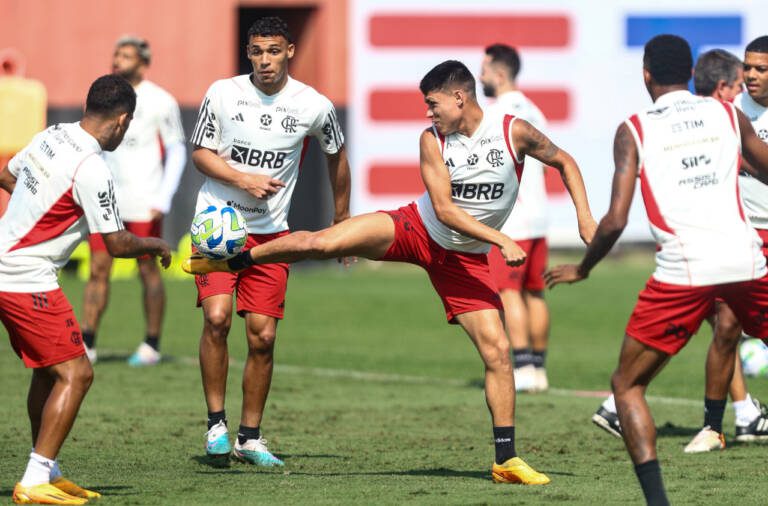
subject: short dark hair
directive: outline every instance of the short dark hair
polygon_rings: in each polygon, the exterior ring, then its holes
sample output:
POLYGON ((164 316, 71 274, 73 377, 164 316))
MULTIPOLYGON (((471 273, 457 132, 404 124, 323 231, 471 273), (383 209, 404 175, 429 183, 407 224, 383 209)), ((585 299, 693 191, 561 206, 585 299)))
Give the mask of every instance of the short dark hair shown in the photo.
POLYGON ((491 57, 491 62, 503 65, 507 68, 510 79, 515 80, 521 68, 521 63, 519 55, 515 48, 505 44, 496 43, 485 48, 485 54, 491 57))
POLYGON ((109 74, 100 77, 93 82, 89 89, 86 101, 86 106, 85 113, 100 116, 110 116, 114 114, 121 114, 125 112, 133 114, 136 104, 136 94, 133 88, 127 80, 120 76, 115 74, 109 74))
POLYGON ((768 53, 768 36, 762 36, 755 39, 748 44, 745 49, 745 52, 768 53))
POLYGON ((473 96, 475 96, 475 80, 472 74, 464 64, 455 60, 448 60, 439 64, 430 70, 423 78, 420 83, 419 88, 424 96, 431 92, 437 90, 446 90, 447 87, 457 86, 465 90, 473 96))
POLYGON ((125 46, 131 46, 135 48, 137 54, 144 64, 150 65, 152 56, 151 51, 148 41, 140 37, 131 35, 125 35, 116 41, 115 47, 118 48, 125 46))
POLYGON ((654 81, 660 85, 668 85, 685 84, 690 80, 693 63, 690 46, 686 40, 681 37, 674 35, 665 34, 656 36, 647 42, 644 49, 643 66, 650 74, 654 81))
POLYGON ((282 18, 275 16, 270 16, 257 19, 248 30, 246 43, 250 41, 251 37, 256 36, 282 36, 291 45, 294 41, 293 37, 288 28, 287 24, 282 18))
POLYGON ((741 60, 734 55, 722 49, 714 49, 700 55, 694 68, 694 87, 697 94, 704 96, 708 96, 712 95, 716 88, 719 81, 723 81, 730 86, 737 80, 742 64, 741 60))

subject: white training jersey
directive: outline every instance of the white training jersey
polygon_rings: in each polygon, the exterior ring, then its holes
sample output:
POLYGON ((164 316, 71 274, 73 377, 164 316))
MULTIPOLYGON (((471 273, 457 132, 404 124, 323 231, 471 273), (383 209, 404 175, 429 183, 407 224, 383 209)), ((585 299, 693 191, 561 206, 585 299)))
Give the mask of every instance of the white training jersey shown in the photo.
POLYGON ((282 181, 286 186, 267 199, 259 199, 240 189, 213 178, 207 177, 198 194, 196 213, 210 205, 235 207, 246 218, 249 234, 267 234, 288 230, 287 220, 291 197, 295 187, 303 155, 310 136, 317 138, 321 148, 327 154, 337 153, 342 147, 344 140, 332 102, 309 86, 289 77, 285 87, 273 95, 265 95, 251 82, 250 75, 241 75, 236 77, 217 81, 210 87, 202 104, 196 126, 190 140, 193 145, 213 150, 234 169, 247 173, 267 175, 282 181))
MULTIPOLYGON (((753 177, 743 170, 739 179, 742 198, 747 215, 755 228, 768 229, 768 186, 753 177)), ((768 109, 754 101, 745 90, 735 98, 734 103, 750 120, 756 133, 763 141, 768 143, 768 109)))
MULTIPOLYGON (((525 168, 514 208, 501 230, 505 234, 515 240, 524 240, 545 237, 547 233, 548 220, 547 197, 544 176, 545 166, 535 158, 525 157, 525 168)), ((537 129, 542 130, 546 128, 546 119, 538 107, 520 91, 516 90, 500 94, 492 107, 498 108, 503 112, 525 120, 537 129)))
POLYGON ((126 221, 135 222, 146 222, 151 220, 151 212, 161 194, 173 195, 175 188, 163 189, 163 146, 185 141, 178 103, 168 92, 150 81, 143 80, 134 88, 137 96, 136 106, 132 121, 120 146, 114 152, 105 152, 103 156, 114 176, 121 217, 126 221))
POLYGON ((659 281, 676 285, 695 286, 712 285, 760 278, 766 273, 766 262, 761 250, 762 241, 745 217, 738 191, 738 176, 741 145, 736 111, 733 105, 710 98, 696 97, 685 89, 664 94, 649 108, 629 118, 626 122, 638 145, 640 186, 652 232, 659 247, 656 256, 657 267, 653 276, 659 281))
MULTIPOLYGON (((511 135, 511 127, 515 118, 498 109, 485 111, 482 121, 470 138, 459 133, 443 136, 433 129, 451 180, 452 201, 471 216, 485 225, 499 230, 507 219, 517 197, 520 177, 523 173, 523 162, 515 153, 511 135)), ((473 253, 488 253, 490 244, 463 235, 449 228, 437 219, 428 191, 416 201, 420 215, 431 238, 441 246, 447 249, 473 253)))
POLYGON ((17 180, 6 211, 0 221, 0 291, 13 292, 43 292, 58 288, 57 274, 78 244, 86 237, 87 232, 109 233, 122 230, 123 226, 118 212, 112 175, 101 157, 102 150, 96 139, 80 127, 78 123, 55 125, 36 135, 29 144, 9 161, 8 168, 17 180))

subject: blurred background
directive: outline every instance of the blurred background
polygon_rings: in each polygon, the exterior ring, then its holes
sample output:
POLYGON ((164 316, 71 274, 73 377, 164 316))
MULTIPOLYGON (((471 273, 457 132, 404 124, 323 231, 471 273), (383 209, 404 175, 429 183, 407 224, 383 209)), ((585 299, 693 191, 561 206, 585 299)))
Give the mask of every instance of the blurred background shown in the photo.
MULTIPOLYGON (((657 33, 675 33, 689 40, 695 54, 719 46, 741 57, 746 43, 765 32, 768 2, 743 0, 615 0, 462 1, 448 0, 133 0, 0 0, 0 156, 6 157, 47 124, 78 119, 89 83, 110 70, 114 41, 124 34, 136 34, 149 40, 154 57, 147 77, 172 93, 180 103, 186 134, 190 135, 200 101, 213 80, 251 71, 243 51, 247 29, 258 16, 279 15, 287 20, 296 38, 297 53, 289 68, 292 75, 318 89, 335 103, 344 126, 353 172, 353 213, 392 208, 415 198, 423 189, 418 170, 418 134, 428 123, 417 82, 434 65, 446 59, 460 59, 478 74, 484 46, 498 41, 517 46, 523 58, 519 84, 548 117, 550 137, 574 156, 582 167, 595 216, 607 210, 612 172, 611 145, 616 126, 628 115, 649 103, 641 78, 642 46, 657 33)), ((318 229, 330 223, 331 203, 324 164, 318 146, 313 146, 304 164, 290 217, 294 229, 318 229)), ((578 246, 574 214, 559 178, 551 172, 546 182, 550 200, 550 243, 556 246, 578 246)), ((165 228, 166 238, 175 243, 187 232, 201 178, 189 161, 165 228)), ((651 240, 641 203, 637 198, 623 241, 641 242, 651 240)))

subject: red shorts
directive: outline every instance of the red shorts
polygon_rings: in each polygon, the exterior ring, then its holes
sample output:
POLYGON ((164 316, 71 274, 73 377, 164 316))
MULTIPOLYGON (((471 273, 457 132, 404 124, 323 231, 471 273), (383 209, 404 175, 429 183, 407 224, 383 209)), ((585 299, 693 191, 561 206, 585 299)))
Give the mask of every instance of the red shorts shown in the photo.
MULTIPOLYGON (((255 313, 273 317, 279 319, 283 318, 289 268, 289 264, 285 263, 254 265, 239 273, 217 272, 194 276, 198 291, 197 306, 201 307, 203 299, 215 295, 236 293, 238 315, 242 316, 246 313, 255 313)), ((288 231, 258 235, 250 234, 246 243, 246 249, 265 243, 288 234, 288 231)))
POLYGON ((543 291, 546 285, 543 277, 548 261, 548 251, 546 237, 515 241, 526 254, 526 260, 522 265, 514 267, 506 263, 498 247, 493 246, 487 256, 491 274, 499 291, 510 290, 519 292, 524 289, 530 292, 538 292, 543 291))
POLYGON ((0 319, 8 331, 11 344, 14 350, 28 368, 39 368, 46 367, 67 361, 85 354, 81 331, 72 308, 61 288, 47 292, 29 293, 0 292, 0 319))
MULTIPOLYGON (((160 238, 162 235, 162 218, 146 222, 124 222, 126 230, 141 238, 151 237, 160 238)), ((94 233, 89 235, 89 245, 92 252, 107 252, 106 246, 100 233, 94 233)), ((151 258, 151 255, 142 255, 139 259, 151 258)))
POLYGON ((435 289, 442 300, 449 323, 456 323, 455 317, 463 313, 485 309, 495 309, 502 310, 502 305, 489 271, 487 255, 468 253, 445 249, 430 238, 419 214, 415 202, 394 211, 383 211, 391 216, 395 225, 395 237, 393 243, 383 257, 377 260, 406 262, 418 265, 426 270, 435 289))
POLYGON ((715 299, 723 300, 733 311, 741 323, 746 334, 762 339, 768 339, 768 275, 760 279, 726 284, 693 287, 663 283, 651 277, 644 290, 641 291, 636 305, 626 328, 627 335, 653 348, 671 355, 676 354, 696 332, 704 319, 713 312, 715 299))

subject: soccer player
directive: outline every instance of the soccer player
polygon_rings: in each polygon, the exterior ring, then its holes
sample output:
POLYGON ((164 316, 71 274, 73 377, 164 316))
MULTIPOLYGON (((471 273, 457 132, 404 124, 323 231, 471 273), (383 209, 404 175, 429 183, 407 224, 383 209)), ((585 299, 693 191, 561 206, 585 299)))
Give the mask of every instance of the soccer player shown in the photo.
MULTIPOLYGON (((743 81, 742 63, 738 58, 724 50, 716 49, 703 54, 698 58, 694 71, 694 87, 698 95, 712 97, 722 101, 732 102, 742 91, 743 81)), ((735 414, 736 440, 747 442, 768 436, 768 415, 763 405, 751 397, 747 391, 740 359, 736 356, 734 372, 729 390, 733 403, 735 414)), ((715 313, 713 321, 713 340, 712 347, 738 339, 741 334, 741 327, 733 312, 724 302, 718 300, 715 305, 715 313)), ((724 438, 722 434, 722 417, 712 417, 712 426, 704 427, 685 448, 686 453, 695 453, 724 448, 724 438)), ((615 436, 621 438, 621 429, 616 410, 614 396, 610 395, 603 403, 592 418, 593 423, 615 436)), ((768 241, 765 230, 757 230, 765 245, 768 241)), ((749 209, 749 205, 743 191, 745 208, 749 209)), ((745 177, 740 177, 739 182, 743 185, 745 177)))
MULTIPOLYGON (((654 105, 630 117, 617 128, 614 144, 615 171, 610 205, 580 265, 559 265, 544 275, 549 286, 585 279, 593 267, 607 254, 624 229, 638 178, 652 232, 658 244, 656 256, 657 267, 640 296, 628 324, 612 386, 625 443, 648 504, 668 505, 655 448, 655 426, 645 398, 646 387, 668 360, 682 348, 713 309, 716 298, 724 299, 749 334, 768 339, 768 321, 762 316, 768 308, 768 279, 761 241, 744 214, 736 185, 741 156, 768 173, 768 148, 756 135, 747 118, 730 103, 692 95, 687 88, 693 66, 689 44, 675 35, 659 35, 646 43, 643 61, 643 78, 654 105)), ((705 402, 706 417, 722 415, 738 343, 735 339, 730 347, 714 346, 708 356, 705 402)))
POLYGON ((101 494, 80 487, 63 477, 56 461, 59 451, 75 420, 79 407, 92 382, 93 372, 85 353, 80 328, 70 304, 57 283, 57 273, 89 230, 101 233, 110 254, 118 257, 159 256, 164 267, 170 264, 170 249, 164 241, 154 238, 139 238, 124 229, 118 211, 112 176, 100 155, 117 147, 129 126, 137 98, 129 83, 119 76, 109 75, 97 79, 89 88, 84 115, 79 123, 57 124, 38 134, 25 148, 12 158, 0 173, 0 187, 11 193, 8 209, 0 221, 0 318, 8 332, 12 347, 27 367, 33 369, 27 402, 33 445, 25 473, 12 492, 15 503, 83 504, 101 494))
MULTIPOLYGON (((144 77, 151 62, 151 51, 147 42, 139 37, 125 36, 116 42, 113 60, 113 72, 129 81, 137 94, 137 103, 133 121, 119 148, 104 157, 113 174, 120 215, 125 221, 126 229, 140 237, 161 237, 162 216, 168 213, 186 163, 187 155, 179 108, 174 98, 166 91, 144 77)), ((163 281, 155 259, 149 255, 137 259, 142 284, 146 325, 145 338, 127 361, 132 366, 156 365, 160 360, 159 341, 164 314, 165 296, 163 281)), ((94 233, 89 238, 91 253, 91 274, 84 290, 83 313, 83 337, 91 362, 97 360, 96 339, 100 322, 107 305, 109 294, 109 281, 112 259, 99 233, 94 233)))
MULTIPOLYGON (((312 88, 289 77, 288 65, 296 50, 286 22, 276 17, 265 17, 256 21, 249 29, 246 49, 254 73, 216 81, 205 96, 191 140, 195 166, 207 177, 198 195, 197 213, 211 205, 235 207, 244 215, 249 233, 248 246, 265 243, 288 233, 287 217, 304 150, 311 136, 317 138, 326 157, 335 205, 334 224, 349 217, 350 177, 343 136, 332 103, 312 88)), ((231 453, 236 459, 263 466, 283 465, 282 461, 269 453, 260 428, 273 371, 273 351, 278 320, 282 319, 289 267, 286 263, 251 267, 240 274, 220 273, 197 276, 198 304, 203 309, 204 323, 200 344, 200 361, 204 393, 208 410, 207 454, 218 459, 231 453), (244 318, 249 351, 243 374, 243 399, 239 430, 233 451, 230 445, 225 410, 225 392, 228 369, 228 336, 235 290, 237 294, 237 314, 244 318)))
MULTIPOLYGON (((497 247, 491 247, 488 257, 491 273, 497 285, 504 309, 504 322, 512 350, 516 391, 535 392, 548 390, 545 360, 548 343, 549 323, 549 311, 543 296, 544 282, 543 275, 547 265, 548 249, 546 238, 547 226, 546 193, 544 181, 544 166, 536 160, 528 158, 525 162, 525 170, 514 209, 500 231, 511 238, 526 252, 526 262, 519 266, 508 266, 497 247)), ((546 128, 546 120, 537 106, 518 89, 516 81, 521 65, 519 55, 515 48, 502 44, 494 44, 486 48, 480 78, 485 96, 497 98, 494 107, 527 121, 540 131, 546 128)))
POLYGON ((427 105, 427 116, 434 124, 420 136, 420 157, 421 175, 427 190, 417 201, 396 210, 361 215, 319 232, 297 232, 250 249, 227 261, 214 261, 195 255, 182 265, 187 272, 240 271, 250 265, 278 265, 310 258, 321 259, 356 256, 377 260, 414 263, 425 269, 444 305, 448 321, 462 326, 479 352, 485 366, 485 392, 492 419, 496 454, 491 473, 496 482, 535 484, 547 484, 549 478, 531 468, 516 455, 514 417, 515 389, 507 339, 500 316, 501 304, 486 261, 489 245, 498 246, 507 263, 519 265, 525 261, 525 252, 511 239, 499 231, 511 211, 517 194, 525 155, 530 156, 559 169, 576 207, 581 236, 588 242, 594 231, 595 223, 590 212, 580 171, 573 158, 527 122, 496 109, 484 113, 476 99, 474 78, 465 65, 457 61, 446 61, 431 69, 420 82, 420 89, 427 105))

